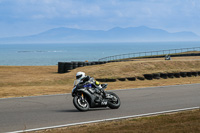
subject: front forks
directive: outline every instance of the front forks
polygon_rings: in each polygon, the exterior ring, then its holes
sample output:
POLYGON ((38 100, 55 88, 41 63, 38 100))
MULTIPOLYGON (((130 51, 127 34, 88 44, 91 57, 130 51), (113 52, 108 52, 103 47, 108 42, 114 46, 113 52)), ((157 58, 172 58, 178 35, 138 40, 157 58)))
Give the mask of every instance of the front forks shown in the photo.
POLYGON ((85 102, 83 92, 81 95, 81 102, 84 103, 85 102))

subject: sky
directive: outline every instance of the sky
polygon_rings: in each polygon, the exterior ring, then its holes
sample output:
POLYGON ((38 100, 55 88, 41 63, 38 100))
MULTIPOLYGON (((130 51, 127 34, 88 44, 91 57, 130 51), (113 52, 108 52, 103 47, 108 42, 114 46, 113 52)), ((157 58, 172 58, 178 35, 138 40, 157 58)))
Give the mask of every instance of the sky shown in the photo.
POLYGON ((130 27, 147 26, 153 28, 157 28, 166 30, 169 32, 190 31, 200 35, 200 0, 0 0, 0 37, 24 36, 41 33, 42 32, 53 28, 64 27, 81 29, 88 30, 107 30, 116 27, 120 27, 125 28, 130 27))

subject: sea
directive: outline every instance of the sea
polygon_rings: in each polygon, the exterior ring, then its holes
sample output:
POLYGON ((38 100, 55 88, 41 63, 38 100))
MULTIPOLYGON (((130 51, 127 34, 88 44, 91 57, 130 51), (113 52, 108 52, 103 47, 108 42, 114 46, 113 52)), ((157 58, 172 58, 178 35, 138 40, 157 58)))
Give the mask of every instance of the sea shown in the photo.
POLYGON ((56 65, 60 62, 83 61, 97 61, 102 58, 115 55, 131 53, 144 52, 163 50, 174 49, 187 48, 200 47, 200 42, 121 42, 113 43, 60 43, 38 44, 0 44, 0 65, 3 66, 41 66, 56 65))

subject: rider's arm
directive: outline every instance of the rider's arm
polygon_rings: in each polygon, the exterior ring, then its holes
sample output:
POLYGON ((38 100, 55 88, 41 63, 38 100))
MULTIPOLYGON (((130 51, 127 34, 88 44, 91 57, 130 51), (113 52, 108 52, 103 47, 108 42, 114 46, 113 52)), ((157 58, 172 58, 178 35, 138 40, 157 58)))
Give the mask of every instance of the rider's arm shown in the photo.
POLYGON ((90 76, 87 76, 83 78, 82 81, 84 83, 90 80, 90 76))
POLYGON ((84 85, 87 84, 88 80, 89 82, 90 77, 88 76, 87 76, 82 79, 81 80, 79 84, 76 86, 79 88, 83 88, 84 85))

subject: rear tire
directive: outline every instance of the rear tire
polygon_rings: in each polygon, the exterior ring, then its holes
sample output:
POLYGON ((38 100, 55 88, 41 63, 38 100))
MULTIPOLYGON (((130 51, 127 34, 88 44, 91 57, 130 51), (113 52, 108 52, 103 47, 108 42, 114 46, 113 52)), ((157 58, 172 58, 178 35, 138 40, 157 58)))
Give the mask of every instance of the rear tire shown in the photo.
POLYGON ((106 93, 111 95, 114 97, 112 99, 108 99, 108 107, 112 109, 118 109, 119 108, 121 104, 120 99, 115 93, 111 92, 106 92, 106 93))
POLYGON ((85 111, 89 110, 89 104, 87 100, 88 99, 83 99, 83 101, 80 99, 83 98, 79 96, 75 96, 73 99, 73 103, 76 108, 80 111, 85 111))

